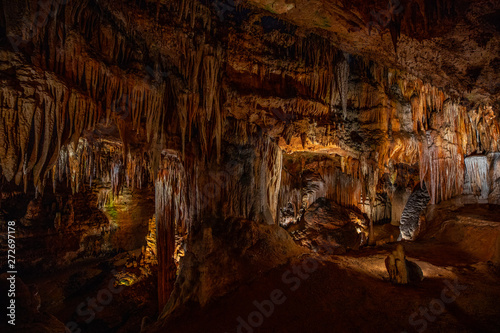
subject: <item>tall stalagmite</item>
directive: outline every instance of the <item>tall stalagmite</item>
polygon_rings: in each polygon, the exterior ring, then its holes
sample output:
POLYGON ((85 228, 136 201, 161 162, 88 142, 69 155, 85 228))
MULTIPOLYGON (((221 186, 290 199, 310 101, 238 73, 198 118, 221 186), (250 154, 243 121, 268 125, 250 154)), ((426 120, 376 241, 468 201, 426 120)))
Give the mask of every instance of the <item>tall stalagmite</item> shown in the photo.
POLYGON ((159 267, 158 278, 158 299, 160 312, 166 303, 172 291, 176 276, 176 268, 174 260, 175 238, 178 228, 186 230, 187 225, 189 221, 188 212, 186 205, 186 177, 184 168, 178 157, 167 153, 162 162, 162 166, 158 173, 155 183, 155 203, 156 215, 157 251, 159 267))

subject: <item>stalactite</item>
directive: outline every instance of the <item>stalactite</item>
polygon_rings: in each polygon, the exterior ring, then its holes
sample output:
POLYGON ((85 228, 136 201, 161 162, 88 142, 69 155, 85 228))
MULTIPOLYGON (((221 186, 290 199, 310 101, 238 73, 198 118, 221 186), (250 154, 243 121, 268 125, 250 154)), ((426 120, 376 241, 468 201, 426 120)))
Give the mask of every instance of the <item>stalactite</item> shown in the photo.
MULTIPOLYGON (((306 167, 307 173, 300 175, 291 174, 285 170, 282 172, 281 187, 279 195, 278 206, 281 209, 289 204, 294 207, 295 215, 294 219, 297 220, 305 210, 319 198, 323 197, 331 200, 343 206, 358 208, 370 215, 371 205, 364 204, 369 199, 363 188, 362 168, 358 160, 350 158, 337 158, 332 159, 329 158, 318 161, 314 168, 314 173, 309 173, 311 170, 311 166, 306 167)), ((288 222, 281 219, 281 223, 288 222)), ((377 178, 373 177, 375 182, 377 178)))
POLYGON ((111 170, 110 174, 111 182, 111 187, 112 193, 114 197, 119 197, 122 187, 124 174, 123 169, 123 165, 121 161, 121 160, 110 163, 112 164, 111 165, 111 170))
MULTIPOLYGON (((45 25, 36 25, 30 34, 35 52, 28 63, 18 55, 3 50, 0 59, 11 59, 14 66, 1 61, 19 80, 25 95, 18 92, 18 85, 7 81, 0 88, 0 167, 7 181, 24 182, 26 189, 29 180, 41 191, 47 175, 51 171, 54 188, 65 176, 75 191, 99 178, 112 184, 112 192, 118 195, 123 186, 140 187, 145 179, 154 177, 158 152, 150 152, 148 157, 131 151, 127 143, 131 128, 139 133, 145 125, 147 141, 154 147, 166 137, 180 132, 184 163, 189 163, 184 154, 188 142, 198 143, 206 160, 215 145, 220 163, 223 137, 246 144, 254 144, 251 137, 260 130, 272 137, 282 136, 288 144, 294 135, 301 134, 305 144, 331 145, 351 153, 357 149, 375 152, 361 168, 356 160, 346 160, 325 176, 331 184, 330 197, 347 205, 364 205, 375 200, 377 182, 395 163, 418 164, 422 183, 427 181, 435 202, 460 193, 464 165, 463 157, 475 152, 486 153, 499 150, 500 129, 491 107, 478 107, 469 111, 455 100, 452 107, 444 102, 450 98, 442 91, 410 75, 344 54, 325 39, 313 34, 302 37, 294 36, 286 47, 291 61, 277 61, 271 57, 261 57, 249 71, 256 80, 270 82, 281 75, 283 86, 293 82, 301 97, 291 98, 244 95, 230 89, 224 70, 227 54, 211 33, 211 10, 194 0, 160 3, 159 13, 178 14, 183 29, 174 32, 180 55, 171 57, 172 64, 149 59, 156 51, 138 44, 116 13, 105 12, 98 16, 86 0, 53 7, 59 15, 45 25), (348 102, 360 109, 376 108, 361 120, 361 130, 381 131, 376 143, 367 143, 366 139, 353 149, 348 134, 360 129, 329 118, 339 96, 346 119, 348 102), (118 122, 122 141, 121 167, 115 152, 95 151, 94 141, 81 145, 80 139, 86 130, 92 130, 105 118, 110 125, 118 122), (354 70, 361 66, 370 84, 363 84, 361 90, 349 85, 350 70, 354 70), (397 103, 411 104, 411 124, 398 132, 398 126, 403 126, 397 103), (141 76, 142 64, 153 62, 155 73, 146 79, 141 76), (175 74, 164 81, 157 71, 166 66, 175 67, 175 74), (394 84, 401 90, 402 100, 395 101, 386 95, 394 84), (226 126, 225 109, 231 109, 237 119, 237 126, 226 126), (308 129, 316 126, 316 119, 326 135, 316 139, 317 133, 308 129), (345 193, 338 193, 334 184, 347 187, 345 193), (121 123, 130 121, 130 129, 124 129, 121 123), (206 34, 191 34, 203 27, 206 34), (52 47, 47 49, 42 46, 48 42, 52 47), (307 116, 315 121, 303 121, 307 116)), ((259 196, 258 210, 262 211, 267 202, 273 210, 274 188, 280 178, 267 178, 277 174, 278 153, 268 147, 258 151, 269 164, 256 166, 265 177, 253 181, 252 186, 266 195, 259 196)), ((420 2, 427 23, 449 11, 450 2, 433 5, 420 2)), ((250 211, 249 194, 243 193, 241 205, 231 202, 229 210, 244 215, 250 211)), ((205 161, 196 164, 197 172, 206 168, 205 161)), ((228 189, 239 190, 235 181, 228 189)), ((328 190, 320 186, 319 192, 328 190)))
POLYGON ((463 156, 460 149, 456 145, 448 144, 443 147, 436 144, 441 139, 434 133, 429 133, 423 142, 421 147, 420 172, 420 177, 421 181, 425 181, 431 197, 431 203, 434 204, 449 199, 454 196, 461 194, 463 189, 464 169, 464 163, 463 156))
MULTIPOLYGON (((330 110, 333 110, 339 96, 339 92, 338 94, 339 89, 337 87, 337 81, 334 77, 333 79, 331 79, 330 98, 330 110)), ((343 101, 342 102, 343 104, 343 101)))
MULTIPOLYGON (((4 172, 9 179, 13 178, 16 173, 9 174, 10 169, 21 170, 16 177, 17 184, 24 174, 32 173, 35 186, 41 186, 42 180, 51 169, 58 157, 58 152, 61 147, 68 139, 74 141, 81 137, 84 130, 93 129, 103 115, 102 109, 106 110, 108 121, 115 116, 119 119, 130 118, 133 122, 133 127, 138 129, 143 114, 147 113, 150 132, 148 138, 161 127, 159 118, 163 114, 162 109, 165 85, 154 86, 131 84, 134 88, 130 88, 120 83, 106 67, 94 60, 89 61, 88 55, 75 53, 75 57, 71 60, 76 68, 75 78, 82 77, 79 81, 87 91, 88 95, 83 94, 81 90, 71 89, 58 78, 50 73, 33 77, 34 82, 43 83, 44 88, 32 90, 34 99, 24 97, 11 106, 16 109, 13 121, 19 124, 17 132, 12 132, 16 137, 17 143, 11 138, 5 146, 9 147, 3 156, 10 156, 13 152, 20 150, 15 154, 22 157, 16 164, 9 167, 3 162, 4 172), (32 134, 35 143, 27 148, 27 141, 32 134), (103 102, 98 104, 90 96, 97 99, 102 98, 103 102), (146 113, 145 104, 153 110, 146 113), (32 100, 41 101, 37 106, 32 100), (23 161, 27 154, 29 161, 23 161), (153 102, 141 103, 149 100, 153 102)), ((15 87, 7 85, 3 89, 0 97, 3 101, 12 93, 16 94, 15 87)), ((25 72, 19 69, 19 79, 24 81, 25 72)), ((6 104, 2 102, 2 115, 7 117, 8 113, 4 112, 6 104)), ((9 159, 9 163, 16 162, 16 159, 9 159)))
POLYGON ((279 192, 278 207, 280 211, 289 205, 291 205, 293 209, 293 216, 289 217, 283 217, 280 214, 278 220, 280 224, 285 225, 297 222, 301 215, 300 210, 304 208, 302 202, 301 189, 294 186, 294 182, 296 177, 292 175, 284 168, 281 173, 280 191, 279 192))
POLYGON ((465 158, 465 173, 464 190, 464 194, 472 194, 477 196, 481 200, 487 200, 490 191, 489 170, 489 165, 488 160, 486 156, 472 156, 465 158))
POLYGON ((248 116, 250 119, 250 115, 254 114, 258 114, 263 110, 270 110, 270 114, 274 110, 278 110, 281 112, 274 112, 281 118, 278 120, 286 122, 291 120, 294 118, 294 114, 299 114, 304 116, 317 117, 326 116, 330 114, 330 110, 328 105, 312 100, 308 100, 300 98, 292 98, 286 99, 275 97, 271 97, 264 99, 251 95, 249 96, 242 96, 231 98, 231 109, 232 113, 242 116, 248 116))
POLYGON ((348 55, 346 54, 336 65, 335 69, 335 73, 337 82, 337 85, 341 99, 342 103, 342 107, 344 119, 346 119, 347 115, 348 90, 349 86, 349 64, 347 59, 348 55))

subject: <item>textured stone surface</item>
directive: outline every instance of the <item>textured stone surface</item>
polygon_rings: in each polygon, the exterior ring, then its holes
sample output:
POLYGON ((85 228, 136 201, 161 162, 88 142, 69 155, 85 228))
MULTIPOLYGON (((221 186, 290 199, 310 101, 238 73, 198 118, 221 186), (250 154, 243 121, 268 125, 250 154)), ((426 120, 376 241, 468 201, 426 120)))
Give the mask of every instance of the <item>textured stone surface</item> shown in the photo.
POLYGON ((498 25, 495 18, 498 14, 498 1, 442 1, 428 2, 421 0, 398 0, 392 1, 378 0, 367 3, 361 0, 351 1, 293 1, 291 8, 284 7, 285 1, 261 0, 251 0, 251 2, 285 20, 290 21, 298 25, 319 31, 336 43, 343 45, 346 51, 370 56, 392 67, 401 67, 413 73, 421 73, 432 81, 443 87, 447 85, 461 95, 467 90, 470 97, 489 96, 498 96, 498 76, 493 68, 498 61, 499 45, 498 25))
POLYGON ((423 239, 436 241, 449 244, 453 244, 457 250, 462 251, 465 257, 485 262, 490 261, 498 264, 500 261, 500 218, 498 212, 498 206, 490 205, 474 205, 464 204, 468 201, 463 198, 459 198, 434 206, 430 206, 426 213, 426 220, 428 223, 423 239))
MULTIPOLYGON (((329 153, 338 156, 341 176, 333 168, 326 176, 343 180, 347 201, 371 216, 370 207, 381 207, 374 215, 383 217, 390 204, 387 200, 380 206, 380 197, 392 197, 396 188, 413 188, 417 181, 427 181, 432 204, 448 199, 462 192, 465 155, 498 151, 499 126, 497 120, 495 58, 498 53, 498 34, 495 27, 496 4, 446 1, 435 6, 421 1, 401 2, 403 9, 384 26, 374 25, 373 13, 381 13, 388 3, 378 0, 369 6, 357 1, 347 4, 337 1, 307 3, 307 8, 318 8, 318 12, 304 10, 305 3, 297 2, 291 7, 257 1, 243 3, 239 9, 206 5, 195 1, 158 2, 158 7, 143 3, 87 0, 81 2, 53 3, 58 15, 50 13, 33 28, 30 20, 41 8, 16 3, 3 8, 5 29, 1 59, 2 75, 0 141, 2 174, 7 181, 33 186, 42 193, 47 174, 60 181, 70 177, 73 188, 92 179, 110 177, 115 192, 123 185, 153 182, 164 149, 173 149, 185 158, 190 188, 207 185, 200 172, 213 171, 214 166, 206 161, 219 160, 227 145, 261 145, 253 136, 269 138, 286 152, 300 151, 329 153), (83 136, 87 138, 95 153, 85 152, 77 159, 69 146, 83 136), (97 153, 96 147, 112 141, 116 146, 113 154, 97 153), (397 180, 403 168, 413 169, 406 185, 397 180), (394 55, 391 36, 398 37, 398 59, 394 55)), ((273 154, 271 146, 255 149, 256 154, 273 154)), ((259 213, 275 217, 277 208, 270 207, 259 213)), ((272 200, 276 189, 265 195, 272 200)))
MULTIPOLYGON (((29 194, 18 193, 3 200, 4 213, 1 218, 2 221, 17 221, 16 226, 16 263, 18 268, 27 272, 37 271, 42 272, 59 267, 63 267, 75 261, 104 256, 113 252, 111 236, 116 230, 101 211, 96 206, 95 197, 90 193, 80 193, 76 195, 70 195, 61 193, 55 196, 49 195, 35 199, 29 194)), ((2 238, 2 257, 7 258, 7 240, 2 238)), ((7 223, 3 222, 1 228, 4 233, 7 229, 7 223)))
POLYGON ((385 260, 385 265, 388 272, 390 281, 396 284, 414 284, 419 282, 423 280, 424 276, 421 268, 417 264, 406 259, 403 245, 398 244, 395 251, 392 252, 385 260))
POLYGON ((488 196, 488 203, 496 205, 500 205, 500 153, 489 154, 488 157, 490 164, 489 176, 490 182, 490 192, 488 196))
MULTIPOLYGON (((0 219, 3 223, 0 228, 3 232, 7 230, 7 221, 16 221, 17 255, 17 263, 20 269, 26 272, 36 272, 40 273, 67 266, 77 261, 106 257, 118 251, 127 251, 140 248, 145 244, 145 238, 147 231, 147 219, 152 217, 154 213, 154 201, 150 190, 137 191, 133 192, 126 190, 124 195, 106 202, 99 202, 99 191, 82 191, 72 194, 66 189, 60 191, 56 194, 46 193, 43 197, 33 198, 33 193, 26 194, 16 193, 4 194, 2 202, 3 210, 0 219)), ((7 239, 1 238, 2 249, 1 258, 7 258, 7 239)), ((100 189, 109 192, 109 187, 100 189)))
POLYGON ((360 246, 365 244, 368 236, 368 223, 363 215, 348 208, 345 208, 325 198, 318 198, 312 205, 308 207, 299 223, 288 228, 295 240, 300 244, 307 247, 316 252, 321 253, 337 254, 344 253, 350 250, 358 250, 360 246))
POLYGON ((413 193, 409 197, 403 212, 401 216, 400 227, 401 235, 403 239, 408 240, 413 240, 417 237, 421 227, 422 227, 421 222, 424 217, 423 214, 426 207, 430 199, 427 189, 425 186, 421 187, 417 187, 413 193))
POLYGON ((300 255, 304 250, 297 246, 287 232, 279 226, 274 225, 266 226, 252 221, 240 219, 233 219, 226 221, 217 221, 208 222, 191 236, 191 241, 187 247, 184 259, 181 263, 179 274, 172 296, 166 306, 163 317, 180 307, 194 302, 203 306, 226 293, 237 286, 250 280, 274 267, 283 264, 290 258, 300 255))

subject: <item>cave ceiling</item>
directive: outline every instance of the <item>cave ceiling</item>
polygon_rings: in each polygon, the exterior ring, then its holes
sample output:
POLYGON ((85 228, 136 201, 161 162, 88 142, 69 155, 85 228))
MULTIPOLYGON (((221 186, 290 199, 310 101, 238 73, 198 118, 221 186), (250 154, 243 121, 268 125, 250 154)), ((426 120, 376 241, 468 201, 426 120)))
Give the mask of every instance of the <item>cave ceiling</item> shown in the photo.
POLYGON ((384 1, 259 1, 148 1, 74 0, 32 1, 1 1, 0 16, 1 29, 0 68, 1 79, 0 165, 5 182, 32 185, 40 192, 49 181, 71 174, 74 181, 96 177, 101 169, 112 179, 113 167, 125 167, 130 177, 146 177, 150 181, 158 169, 161 156, 177 153, 191 171, 199 163, 222 162, 229 151, 227 145, 258 145, 270 138, 286 153, 306 152, 332 155, 348 175, 364 179, 367 188, 377 188, 387 176, 394 178, 395 165, 417 166, 420 182, 427 181, 434 202, 451 197, 462 190, 462 182, 450 180, 451 175, 464 175, 464 156, 498 151, 500 86, 499 77, 499 1, 396 0, 384 1))
POLYGON ((273 13, 278 17, 309 31, 315 31, 348 52, 372 59, 391 68, 399 68, 449 92, 466 98, 471 101, 498 101, 499 93, 498 68, 499 40, 499 1, 423 1, 417 0, 361 1, 275 1, 269 0, 257 1, 253 0, 249 3, 273 13))

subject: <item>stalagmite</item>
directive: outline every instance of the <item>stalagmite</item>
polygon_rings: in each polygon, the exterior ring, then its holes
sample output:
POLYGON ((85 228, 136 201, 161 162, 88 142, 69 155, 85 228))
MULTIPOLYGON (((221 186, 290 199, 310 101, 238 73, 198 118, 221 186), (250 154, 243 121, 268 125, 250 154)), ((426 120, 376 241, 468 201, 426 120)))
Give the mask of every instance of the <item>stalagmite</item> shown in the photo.
POLYGON ((159 309, 162 309, 166 303, 173 289, 173 285, 176 275, 176 269, 173 256, 174 255, 175 235, 177 228, 189 229, 190 225, 187 207, 187 192, 186 175, 182 164, 178 157, 167 153, 162 162, 162 167, 159 171, 155 183, 155 202, 158 254, 159 269, 158 278, 158 293, 159 309))
POLYGON ((392 283, 398 284, 402 284, 417 283, 423 280, 424 276, 421 268, 415 263, 406 259, 404 248, 402 244, 398 244, 393 252, 386 258, 385 262, 386 268, 389 274, 389 278, 392 283))

